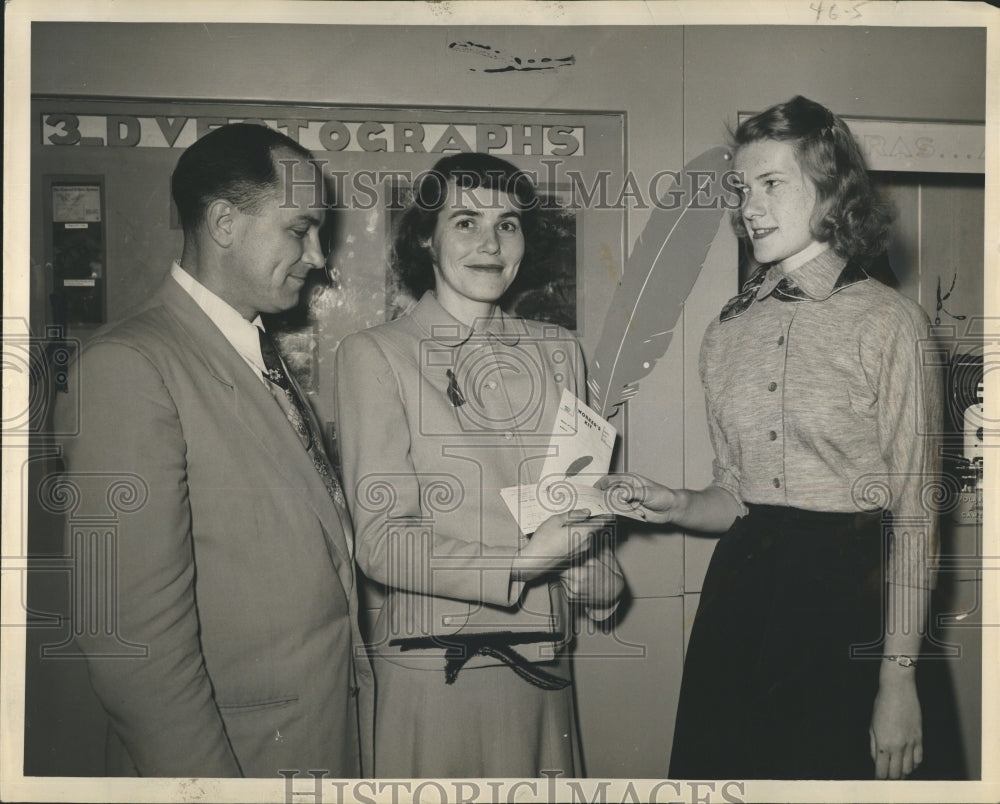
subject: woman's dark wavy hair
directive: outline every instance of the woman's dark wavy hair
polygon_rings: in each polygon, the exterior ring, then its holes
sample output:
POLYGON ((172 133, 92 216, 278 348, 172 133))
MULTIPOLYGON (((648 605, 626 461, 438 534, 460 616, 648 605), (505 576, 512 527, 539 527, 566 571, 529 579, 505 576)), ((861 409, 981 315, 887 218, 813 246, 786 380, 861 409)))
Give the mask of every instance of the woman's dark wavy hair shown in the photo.
POLYGON ((520 215, 525 245, 525 254, 515 279, 503 298, 507 299, 539 282, 531 257, 531 243, 539 227, 539 200, 531 176, 505 160, 488 154, 473 152, 446 156, 438 161, 429 172, 422 174, 414 186, 413 199, 400 219, 391 254, 392 269, 416 299, 435 287, 434 260, 427 242, 432 239, 440 211, 447 202, 450 183, 468 189, 483 188, 501 190, 509 195, 520 215))
MULTIPOLYGON (((847 125, 824 106, 801 96, 796 96, 787 102, 775 105, 740 124, 730 139, 733 149, 763 140, 772 140, 792 143, 802 171, 811 179, 817 189, 817 206, 811 224, 814 237, 821 242, 828 242, 836 253, 844 258, 870 261, 886 249, 892 215, 890 206, 878 196, 871 182, 864 157, 847 125)), ((736 234, 749 245, 749 237, 739 210, 733 214, 732 224, 736 234)))

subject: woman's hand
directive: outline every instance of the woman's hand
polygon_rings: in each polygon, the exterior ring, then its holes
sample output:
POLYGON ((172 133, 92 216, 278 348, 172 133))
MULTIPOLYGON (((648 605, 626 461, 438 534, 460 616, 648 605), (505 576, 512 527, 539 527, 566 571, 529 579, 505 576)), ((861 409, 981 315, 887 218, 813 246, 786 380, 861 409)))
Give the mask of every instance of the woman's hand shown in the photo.
POLYGON ((575 563, 561 573, 560 578, 570 601, 583 604, 591 609, 609 609, 608 614, 621 595, 624 588, 624 577, 610 550, 602 550, 580 562, 575 563))
POLYGON ((881 679, 875 701, 870 731, 870 752, 875 764, 875 776, 879 779, 900 779, 909 775, 919 766, 923 759, 921 712, 917 695, 913 669, 892 667, 892 672, 907 673, 906 677, 896 677, 889 680, 881 679))
POLYGON ((604 520, 600 518, 588 523, 590 512, 585 508, 551 516, 540 525, 514 559, 512 569, 517 579, 524 581, 530 581, 587 552, 591 548, 591 535, 602 527, 604 520))
POLYGON ((728 530, 735 520, 746 512, 733 494, 721 487, 712 485, 703 490, 671 489, 639 474, 624 474, 608 475, 598 480, 595 486, 607 492, 607 506, 613 510, 637 509, 647 521, 655 523, 671 523, 685 528, 712 533, 722 533, 728 530))
POLYGON ((677 513, 681 498, 678 492, 641 475, 629 473, 607 475, 596 482, 595 487, 609 492, 608 496, 612 509, 638 509, 649 522, 660 523, 672 522, 677 513))

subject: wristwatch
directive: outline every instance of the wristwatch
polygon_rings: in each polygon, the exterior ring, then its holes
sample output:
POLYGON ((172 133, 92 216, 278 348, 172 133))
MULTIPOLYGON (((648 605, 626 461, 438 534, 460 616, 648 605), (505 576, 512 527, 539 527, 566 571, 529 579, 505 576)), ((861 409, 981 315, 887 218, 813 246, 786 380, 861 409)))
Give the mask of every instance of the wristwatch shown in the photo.
POLYGON ((886 655, 882 657, 886 660, 893 661, 903 667, 915 667, 916 661, 912 656, 906 655, 886 655))

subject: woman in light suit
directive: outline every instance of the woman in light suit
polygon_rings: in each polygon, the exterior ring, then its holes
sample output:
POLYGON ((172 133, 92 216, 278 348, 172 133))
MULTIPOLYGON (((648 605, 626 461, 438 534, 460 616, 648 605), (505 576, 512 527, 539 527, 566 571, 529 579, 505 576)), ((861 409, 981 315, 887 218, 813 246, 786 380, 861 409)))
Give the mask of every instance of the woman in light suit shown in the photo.
POLYGON ((357 528, 356 559, 364 574, 387 588, 372 643, 378 696, 375 774, 380 777, 532 777, 553 769, 571 777, 581 773, 567 646, 570 636, 568 599, 582 603, 594 619, 610 615, 623 586, 614 558, 590 536, 598 523, 579 521, 587 512, 553 515, 526 539, 500 497, 500 488, 537 482, 563 388, 585 394, 583 357, 574 337, 560 327, 514 318, 499 304, 526 265, 537 220, 537 197, 530 178, 505 161, 485 154, 460 154, 441 159, 416 187, 414 201, 403 217, 393 253, 398 273, 419 301, 404 317, 345 338, 337 353, 337 416, 347 499, 357 528))

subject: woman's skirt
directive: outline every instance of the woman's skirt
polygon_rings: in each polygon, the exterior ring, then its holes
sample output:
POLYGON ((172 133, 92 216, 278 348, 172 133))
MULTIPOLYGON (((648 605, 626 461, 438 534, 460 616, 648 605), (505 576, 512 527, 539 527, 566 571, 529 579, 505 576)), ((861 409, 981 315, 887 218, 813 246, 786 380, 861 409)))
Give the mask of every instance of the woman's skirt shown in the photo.
POLYGON ((880 668, 884 561, 882 512, 867 514, 811 512, 787 507, 750 505, 750 514, 737 520, 716 546, 704 583, 686 657, 671 757, 671 778, 865 779, 874 777, 868 734, 880 668))
MULTIPOLYGON (((444 659, 440 668, 403 666, 381 655, 373 659, 377 688, 374 773, 378 778, 449 777, 539 777, 547 771, 560 773, 563 778, 582 775, 572 685, 558 690, 544 690, 521 678, 509 665, 463 668, 451 684, 445 684, 444 659)), ((558 676, 569 677, 568 657, 562 654, 555 664, 544 665, 558 676)))

